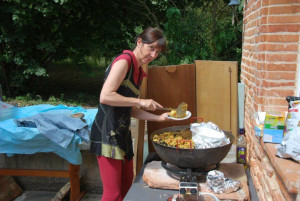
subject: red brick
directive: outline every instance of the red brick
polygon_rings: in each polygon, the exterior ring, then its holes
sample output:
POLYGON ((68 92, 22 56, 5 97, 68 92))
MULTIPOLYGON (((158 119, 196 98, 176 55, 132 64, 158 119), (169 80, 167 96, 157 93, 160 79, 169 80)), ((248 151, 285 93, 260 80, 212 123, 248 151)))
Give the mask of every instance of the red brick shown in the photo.
POLYGON ((277 184, 278 184, 279 188, 283 195, 286 199, 286 200, 291 201, 297 200, 296 199, 296 194, 290 193, 288 191, 284 185, 282 181, 277 174, 276 175, 275 179, 277 184))
POLYGON ((254 96, 254 101, 259 104, 265 103, 264 102, 264 97, 262 96, 256 96, 258 95, 254 96))
POLYGON ((263 159, 263 163, 265 167, 265 171, 267 176, 271 179, 273 177, 274 173, 274 168, 273 168, 271 163, 270 162, 267 157, 264 157, 263 159))
MULTIPOLYGON (((265 75, 265 79, 270 80, 286 80, 284 81, 294 80, 295 82, 296 76, 296 72, 290 72, 278 71, 276 72, 272 71, 270 72, 266 72, 265 75)), ((278 81, 278 85, 280 82, 281 81, 278 81)))
POLYGON ((261 61, 265 61, 266 60, 265 57, 266 57, 265 53, 260 53, 258 56, 258 60, 261 61))
POLYGON ((251 175, 252 177, 253 183, 257 191, 260 191, 261 190, 261 186, 259 182, 258 178, 256 174, 257 171, 260 171, 256 168, 250 168, 251 175))
POLYGON ((277 149, 275 144, 266 143, 264 146, 265 150, 271 161, 276 171, 282 180, 285 185, 287 189, 290 193, 296 193, 300 192, 300 168, 299 164, 293 161, 284 159, 277 157, 276 156, 277 149))
POLYGON ((295 53, 296 54, 265 54, 265 60, 268 61, 281 61, 292 62, 296 62, 298 57, 299 56, 295 53))
POLYGON ((274 191, 279 190, 279 188, 275 180, 274 175, 271 177, 270 177, 266 174, 264 174, 264 177, 266 184, 270 190, 270 192, 276 192, 274 191))
POLYGON ((261 8, 261 3, 258 1, 257 0, 254 6, 254 10, 257 10, 261 8))
POLYGON ((268 16, 268 24, 274 24, 283 23, 285 27, 285 24, 290 23, 299 23, 300 21, 300 16, 292 15, 288 16, 268 16))
POLYGON ((248 59, 244 58, 243 57, 242 62, 248 66, 250 66, 250 61, 248 59))
POLYGON ((264 90, 263 94, 261 95, 269 96, 278 97, 282 97, 293 96, 294 94, 294 90, 277 89, 276 89, 268 89, 264 90))
POLYGON ((260 36, 261 42, 281 42, 285 43, 290 42, 299 42, 299 36, 297 33, 296 35, 288 34, 281 35, 265 34, 267 35, 262 35, 260 36))
POLYGON ((260 21, 260 25, 263 25, 267 24, 268 17, 267 16, 263 16, 261 17, 259 23, 260 21))
POLYGON ((276 64, 268 62, 266 63, 262 63, 262 69, 270 71, 296 71, 297 67, 297 64, 288 64, 286 63, 276 64))
POLYGON ((299 32, 300 28, 300 25, 298 24, 285 24, 287 25, 282 26, 284 25, 263 25, 259 28, 260 33, 267 33, 284 32, 299 32))
POLYGON ((249 56, 249 52, 243 50, 242 55, 242 57, 248 57, 249 56))
POLYGON ((269 13, 269 9, 271 8, 267 7, 262 7, 260 10, 261 16, 268 15, 269 13))
POLYGON ((296 82, 294 81, 284 81, 286 82, 280 81, 282 82, 277 81, 263 80, 262 79, 262 83, 261 86, 264 87, 294 87, 296 86, 296 82))
POLYGON ((280 106, 286 105, 287 107, 287 102, 285 98, 277 98, 269 97, 271 98, 266 98, 265 100, 265 104, 268 105, 282 105, 280 106))
POLYGON ((254 11, 248 14, 250 15, 247 16, 249 21, 255 20, 260 17, 260 13, 259 10, 256 10, 254 11))
POLYGON ((272 105, 264 105, 260 106, 263 108, 263 111, 272 111, 285 112, 287 111, 287 107, 285 106, 280 106, 274 105, 276 106, 272 105))
POLYGON ((270 5, 270 0, 262 0, 261 3, 262 1, 262 6, 266 6, 270 5))
POLYGON ((300 12, 300 5, 286 5, 282 6, 274 6, 266 8, 268 10, 268 14, 270 15, 279 14, 283 15, 284 14, 292 14, 296 13, 295 14, 300 12))
POLYGON ((264 44, 260 44, 259 47, 259 51, 293 51, 297 52, 298 50, 298 44, 281 44, 283 43, 277 44, 279 43, 275 44, 268 44, 270 43, 266 44, 266 43, 264 44))
POLYGON ((273 192, 272 193, 272 197, 274 201, 286 201, 286 200, 283 196, 283 194, 279 191, 275 191, 273 192))
POLYGON ((300 0, 269 0, 269 5, 284 4, 291 4, 300 3, 300 0))

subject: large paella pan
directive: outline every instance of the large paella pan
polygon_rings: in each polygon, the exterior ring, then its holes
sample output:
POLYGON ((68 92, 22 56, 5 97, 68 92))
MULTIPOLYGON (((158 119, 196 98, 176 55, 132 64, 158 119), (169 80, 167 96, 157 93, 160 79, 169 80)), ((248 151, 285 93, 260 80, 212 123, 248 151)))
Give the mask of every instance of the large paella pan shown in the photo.
POLYGON ((157 130, 152 133, 150 137, 155 150, 161 159, 166 162, 183 168, 204 168, 216 165, 222 161, 226 156, 230 150, 231 147, 234 140, 233 136, 230 132, 224 131, 225 135, 230 139, 230 143, 222 146, 218 147, 203 149, 197 149, 183 148, 171 147, 154 142, 153 139, 154 135, 157 134, 159 135, 168 132, 181 131, 185 129, 189 129, 189 126, 172 126, 174 127, 169 127, 157 130))

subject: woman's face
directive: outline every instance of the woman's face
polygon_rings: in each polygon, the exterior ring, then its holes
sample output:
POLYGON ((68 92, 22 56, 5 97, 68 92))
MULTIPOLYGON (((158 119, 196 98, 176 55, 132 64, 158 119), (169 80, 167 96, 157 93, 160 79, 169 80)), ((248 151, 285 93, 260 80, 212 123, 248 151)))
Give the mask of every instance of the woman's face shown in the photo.
POLYGON ((140 50, 141 56, 140 61, 141 59, 142 64, 147 64, 154 60, 160 54, 161 50, 161 48, 159 46, 157 41, 154 42, 150 44, 147 44, 143 43, 141 39, 138 42, 138 46, 140 50))

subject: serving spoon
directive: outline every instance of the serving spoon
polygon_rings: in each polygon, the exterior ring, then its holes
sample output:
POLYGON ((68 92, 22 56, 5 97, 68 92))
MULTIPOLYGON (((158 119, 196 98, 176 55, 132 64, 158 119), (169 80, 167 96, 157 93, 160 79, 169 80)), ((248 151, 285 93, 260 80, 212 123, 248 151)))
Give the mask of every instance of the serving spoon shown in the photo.
POLYGON ((170 108, 165 107, 161 108, 156 108, 159 110, 163 110, 168 111, 175 110, 177 115, 181 116, 186 113, 186 109, 185 109, 187 104, 185 102, 181 102, 183 103, 180 103, 178 107, 175 109, 168 107, 170 108))

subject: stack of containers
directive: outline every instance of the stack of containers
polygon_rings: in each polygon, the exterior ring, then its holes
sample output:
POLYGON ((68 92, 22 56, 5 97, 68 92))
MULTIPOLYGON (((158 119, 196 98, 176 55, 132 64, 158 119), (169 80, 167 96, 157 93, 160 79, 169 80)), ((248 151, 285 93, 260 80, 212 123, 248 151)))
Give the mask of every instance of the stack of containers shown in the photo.
POLYGON ((267 142, 280 144, 282 142, 284 131, 285 126, 285 122, 286 114, 283 112, 266 112, 265 120, 264 124, 263 135, 263 142, 267 142))

